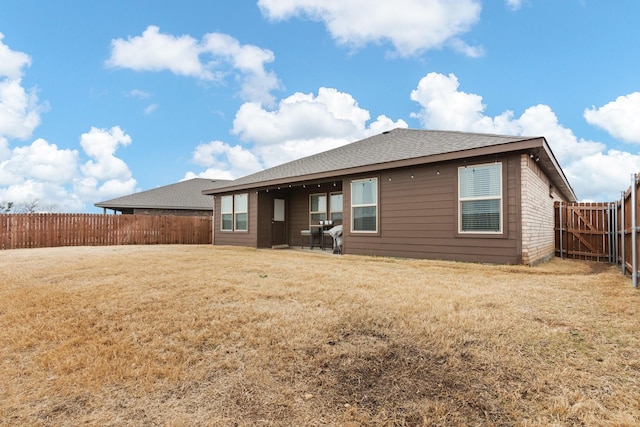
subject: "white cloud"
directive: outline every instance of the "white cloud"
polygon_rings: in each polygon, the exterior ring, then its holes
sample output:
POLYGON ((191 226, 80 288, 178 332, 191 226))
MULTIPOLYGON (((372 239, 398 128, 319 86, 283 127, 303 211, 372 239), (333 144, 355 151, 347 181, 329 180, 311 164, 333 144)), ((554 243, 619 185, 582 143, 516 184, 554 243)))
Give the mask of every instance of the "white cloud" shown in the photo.
POLYGON ((275 73, 265 70, 265 64, 272 62, 275 58, 272 51, 252 45, 241 45, 237 39, 225 34, 215 33, 205 34, 201 42, 188 35, 177 36, 161 33, 157 26, 149 26, 140 36, 111 40, 111 57, 105 62, 108 67, 131 69, 138 71, 162 71, 167 70, 177 75, 192 77, 208 81, 218 81, 224 79, 229 66, 241 83, 240 97, 245 100, 269 104, 273 102, 271 91, 280 87, 280 83, 275 73))
MULTIPOLYGON (((273 20, 285 20, 295 16, 305 16, 311 19, 324 22, 331 35, 341 44, 357 47, 382 41, 390 41, 399 55, 406 56, 417 54, 426 50, 440 48, 448 42, 469 31, 473 25, 480 20, 481 3, 477 0, 400 0, 396 1, 376 0, 259 0, 258 4, 264 14, 273 20)), ((469 54, 478 54, 480 50, 473 48, 460 49, 463 42, 457 42, 456 50, 469 54)))
POLYGON ((119 39, 112 40, 111 45, 112 49, 111 56, 107 61, 108 67, 127 68, 139 71, 159 71, 168 70, 178 75, 200 78, 211 81, 215 75, 200 62, 199 56, 202 50, 197 40, 187 35, 177 37, 166 34, 161 34, 157 26, 149 26, 141 36, 131 37, 127 40, 119 39))
POLYGON ((266 63, 274 62, 275 57, 272 51, 252 45, 242 45, 234 38, 225 34, 214 33, 205 35, 203 42, 204 49, 216 58, 221 58, 225 60, 235 69, 240 71, 244 77, 241 92, 241 97, 246 100, 261 102, 271 105, 274 99, 270 92, 275 89, 279 88, 280 84, 275 73, 266 71, 264 67, 266 63))
POLYGON ((131 173, 125 162, 114 155, 119 146, 128 146, 131 142, 131 137, 122 131, 120 127, 116 126, 108 130, 92 127, 90 131, 81 135, 80 144, 86 154, 94 159, 86 162, 81 168, 83 175, 101 180, 108 180, 112 179, 127 180, 131 179, 131 173))
POLYGON ((12 50, 2 42, 4 35, 0 32, 0 137, 27 139, 40 123, 40 113, 46 110, 46 105, 39 105, 35 89, 28 91, 22 87, 22 81, 23 69, 31 64, 31 58, 26 54, 12 50))
POLYGON ((145 106, 144 113, 146 115, 148 115, 155 111, 158 107, 158 105, 156 104, 151 104, 146 107, 145 106))
POLYGON ((130 193, 135 191, 136 181, 132 176, 130 169, 123 160, 115 156, 117 149, 122 146, 128 146, 132 140, 118 125, 108 130, 92 127, 90 131, 81 135, 80 144, 86 154, 93 159, 80 166, 80 173, 73 184, 75 193, 82 199, 93 203, 130 193))
POLYGON ((39 208, 44 209, 51 207, 65 208, 67 210, 79 210, 82 206, 78 198, 68 192, 64 186, 75 178, 77 171, 78 151, 68 149, 59 149, 55 144, 51 144, 42 139, 38 139, 30 145, 17 147, 11 150, 5 145, 4 153, 0 159, 0 201, 7 201, 12 202, 17 206, 23 204, 37 201, 39 208))
POLYGON ((205 144, 201 144, 197 146, 193 153, 192 160, 195 164, 208 168, 198 175, 190 172, 186 175, 185 179, 187 179, 198 176, 202 177, 224 179, 233 179, 256 172, 262 169, 262 165, 254 154, 249 150, 238 145, 232 146, 221 141, 212 141, 205 144))
MULTIPOLYGON (((81 137, 81 147, 91 159, 79 168, 80 154, 77 150, 61 148, 40 138, 27 145, 11 147, 8 139, 15 138, 28 139, 40 122, 40 113, 46 109, 46 105, 39 105, 34 89, 28 92, 21 85, 23 68, 31 63, 29 56, 12 50, 1 42, 4 35, 0 34, 0 202, 11 202, 18 206, 25 203, 37 202, 38 209, 73 212, 85 210, 85 203, 91 203, 132 192, 135 187, 135 182, 126 164, 114 155, 117 148, 131 143, 131 138, 118 127, 106 131, 93 128, 81 137)), ((132 96, 144 97, 144 93, 133 91, 132 96)))
POLYGON ((9 150, 7 141, 0 138, 0 202, 9 201, 17 205, 37 201, 40 209, 71 212, 84 210, 86 203, 92 204, 107 199, 134 192, 136 183, 125 163, 114 155, 119 146, 128 145, 132 140, 117 126, 108 131, 92 128, 90 132, 82 134, 81 145, 85 153, 95 160, 91 160, 79 166, 80 154, 77 150, 63 149, 43 139, 38 139, 29 145, 19 146, 9 150))
POLYGON ((516 11, 520 9, 522 5, 522 0, 506 0, 506 4, 508 8, 514 11, 516 11))
POLYGON ((31 65, 31 58, 26 54, 22 52, 13 51, 1 41, 4 39, 4 34, 0 33, 0 77, 5 77, 12 80, 20 80, 23 74, 23 68, 31 65))
POLYGON ((28 179, 23 182, 5 187, 0 187, 0 201, 5 201, 12 202, 15 207, 19 209, 21 205, 35 203, 36 207, 39 212, 76 212, 84 210, 84 202, 80 200, 77 196, 69 192, 64 186, 44 181, 40 181, 28 179))
POLYGON ((640 92, 635 92, 627 95, 618 97, 615 101, 610 102, 599 108, 593 107, 584 111, 584 116, 587 122, 606 131, 614 137, 630 143, 640 143, 640 92))
POLYGON ((40 123, 40 113, 47 107, 38 105, 38 99, 34 91, 28 92, 21 86, 21 81, 6 79, 0 82, 0 136, 15 138, 25 139, 29 137, 40 123))
POLYGON ((601 143, 577 138, 572 130, 561 125, 552 109, 546 105, 530 106, 518 119, 511 110, 494 117, 485 115, 486 108, 480 95, 460 91, 457 77, 451 73, 447 76, 436 73, 430 73, 419 82, 418 86, 411 94, 411 99, 419 103, 421 107, 420 111, 411 115, 418 118, 426 129, 436 129, 545 137, 580 199, 607 201, 617 199, 620 191, 628 187, 628 175, 640 169, 640 155, 612 150, 605 152, 606 146, 601 143), (607 170, 603 175, 603 168, 607 170))
POLYGON ((233 131, 242 141, 254 143, 253 152, 262 162, 267 167, 336 147, 383 131, 398 127, 407 127, 406 122, 399 120, 395 122, 385 116, 380 116, 367 126, 370 116, 369 112, 359 107, 356 101, 351 95, 332 88, 320 88, 317 96, 312 94, 296 93, 280 101, 277 110, 267 110, 257 103, 244 103, 235 115, 233 131))
POLYGON ((0 185, 13 184, 23 182, 25 178, 40 181, 45 181, 56 184, 67 182, 73 179, 77 165, 78 151, 67 149, 60 149, 54 144, 50 144, 43 139, 37 139, 30 145, 13 148, 9 159, 0 163, 0 185))
POLYGON ((130 91, 127 95, 134 98, 141 99, 145 99, 150 98, 151 94, 145 91, 137 89, 135 89, 130 91))
POLYGON ((617 150, 609 150, 578 158, 568 165, 564 170, 571 184, 577 189, 584 190, 584 200, 598 202, 618 200, 622 191, 626 191, 631 184, 631 174, 640 171, 640 154, 634 154, 617 150))
POLYGON ((0 163, 10 158, 11 152, 9 148, 9 144, 7 139, 1 136, 0 137, 0 163))

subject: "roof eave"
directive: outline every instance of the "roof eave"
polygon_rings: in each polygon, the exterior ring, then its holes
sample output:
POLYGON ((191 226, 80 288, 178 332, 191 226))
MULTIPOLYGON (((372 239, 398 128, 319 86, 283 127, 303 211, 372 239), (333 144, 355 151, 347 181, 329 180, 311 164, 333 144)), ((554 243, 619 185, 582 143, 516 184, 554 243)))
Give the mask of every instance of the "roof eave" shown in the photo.
POLYGON ((204 206, 168 206, 146 205, 136 205, 108 204, 98 203, 93 205, 102 208, 117 210, 130 209, 160 209, 183 210, 210 210, 214 209, 210 205, 204 206))

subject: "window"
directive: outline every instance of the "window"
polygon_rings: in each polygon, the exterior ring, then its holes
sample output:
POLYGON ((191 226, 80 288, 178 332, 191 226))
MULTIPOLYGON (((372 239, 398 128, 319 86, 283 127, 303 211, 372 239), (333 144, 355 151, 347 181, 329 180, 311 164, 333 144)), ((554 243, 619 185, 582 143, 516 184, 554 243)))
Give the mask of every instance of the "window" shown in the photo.
POLYGON ((327 204, 327 198, 326 194, 310 194, 310 224, 319 224, 320 221, 326 220, 327 204))
POLYGON ((226 231, 233 231, 233 196, 222 196, 220 204, 221 208, 221 230, 226 231))
POLYGON ((343 217, 343 193, 330 193, 330 220, 335 221, 341 221, 343 217))
POLYGON ((247 231, 248 227, 248 194, 239 194, 234 196, 234 205, 235 227, 235 231, 247 231))
POLYGON ((459 229, 461 233, 502 233, 502 163, 488 164, 458 168, 459 200, 459 229))
POLYGON ((248 194, 244 194, 222 196, 220 204, 221 208, 221 231, 248 231, 248 194))
POLYGON ((377 183, 377 178, 368 178, 370 179, 356 180, 351 182, 352 229, 353 232, 377 232, 377 202, 378 198, 377 183))

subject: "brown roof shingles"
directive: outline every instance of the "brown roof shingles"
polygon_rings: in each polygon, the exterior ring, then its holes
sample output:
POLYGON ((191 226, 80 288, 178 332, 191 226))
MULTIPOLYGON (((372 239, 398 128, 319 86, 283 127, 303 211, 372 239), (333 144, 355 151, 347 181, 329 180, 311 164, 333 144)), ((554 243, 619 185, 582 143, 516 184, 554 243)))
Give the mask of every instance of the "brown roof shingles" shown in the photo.
POLYGON ((398 128, 327 151, 279 165, 232 181, 223 186, 237 186, 262 182, 285 178, 302 176, 369 165, 382 164, 397 161, 471 149, 531 139, 526 137, 466 133, 450 131, 432 131, 398 128))
POLYGON ((124 196, 101 202, 94 204, 98 207, 114 209, 117 208, 142 208, 165 209, 206 210, 212 210, 212 201, 210 196, 202 194, 202 191, 218 187, 229 182, 224 180, 216 180, 201 178, 196 178, 124 196))

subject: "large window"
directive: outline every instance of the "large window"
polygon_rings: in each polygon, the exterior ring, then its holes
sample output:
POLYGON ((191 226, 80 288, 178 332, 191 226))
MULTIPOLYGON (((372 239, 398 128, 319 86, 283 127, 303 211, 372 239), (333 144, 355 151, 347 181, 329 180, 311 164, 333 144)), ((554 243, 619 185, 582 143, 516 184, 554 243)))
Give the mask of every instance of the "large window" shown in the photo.
POLYGON ((334 221, 342 221, 343 215, 343 193, 330 193, 330 220, 334 221))
POLYGON ((464 167, 458 168, 459 198, 459 231, 463 233, 502 233, 502 163, 497 163, 464 167))
POLYGON ((221 231, 248 231, 248 194, 244 194, 230 195, 221 197, 220 205, 221 209, 221 231))
POLYGON ((319 222, 327 219, 327 198, 326 194, 310 194, 310 224, 319 224, 319 222))
POLYGON ((369 179, 355 180, 351 182, 352 232, 377 232, 377 207, 378 201, 377 178, 367 178, 369 179))

